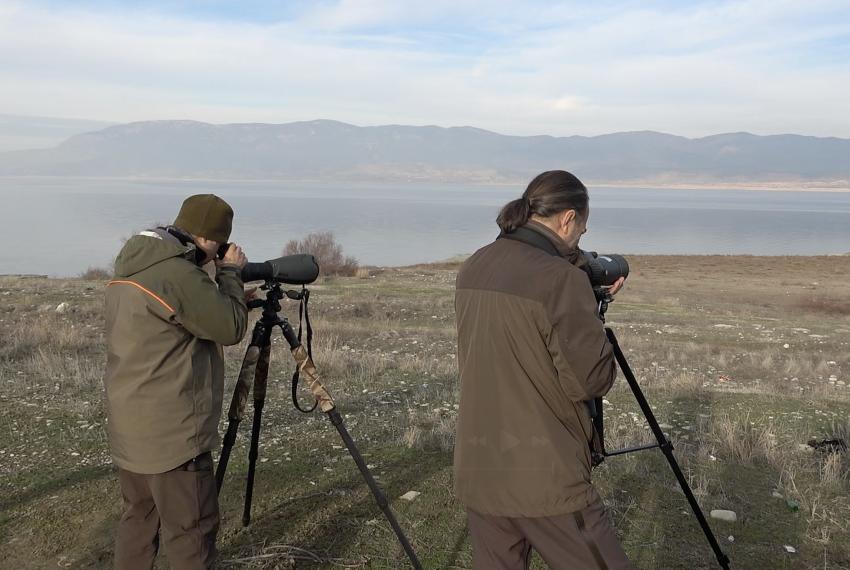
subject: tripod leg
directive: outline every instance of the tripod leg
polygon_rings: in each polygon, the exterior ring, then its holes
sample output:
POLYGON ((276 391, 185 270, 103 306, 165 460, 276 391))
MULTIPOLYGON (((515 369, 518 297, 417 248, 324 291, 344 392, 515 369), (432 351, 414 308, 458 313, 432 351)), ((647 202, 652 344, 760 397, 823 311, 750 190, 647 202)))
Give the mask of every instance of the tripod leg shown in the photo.
POLYGON ((256 371, 260 352, 260 346, 265 328, 260 320, 258 321, 252 334, 252 340, 247 349, 239 373, 228 413, 228 427, 223 440, 222 450, 216 470, 216 483, 218 494, 221 491, 232 448, 235 443, 238 427, 244 415, 246 405, 256 371))
POLYGON ((249 461, 244 508, 242 520, 244 526, 250 525, 253 490, 256 465, 259 453, 259 443, 263 409, 265 403, 271 344, 270 335, 265 338, 266 342, 262 347, 259 360, 257 364, 254 385, 254 410, 249 457, 249 461))
POLYGON ((318 372, 307 350, 300 343, 290 324, 285 319, 280 325, 285 338, 289 344, 294 358, 300 372, 307 381, 321 411, 327 414, 331 422, 337 430, 376 500, 379 507, 385 515, 415 570, 421 570, 422 566, 393 513, 385 496, 378 486, 361 455, 355 443, 345 427, 343 419, 336 409, 332 398, 320 380, 318 372))
POLYGON ((215 473, 217 493, 220 494, 228 464, 231 451, 236 439, 240 419, 230 419, 227 430, 223 439, 223 444, 221 453, 215 473))
POLYGON ((679 484, 713 551, 721 568, 728 570, 730 561, 721 549, 694 495, 673 454, 673 446, 661 429, 648 402, 645 397, 619 345, 612 328, 605 327, 605 331, 613 348, 616 360, 646 419, 679 484))
POLYGON ((386 497, 378 486, 354 442, 346 428, 342 418, 336 408, 327 413, 329 418, 339 433, 377 502, 379 508, 383 511, 412 565, 417 570, 421 570, 422 567, 412 547, 400 526, 390 506, 386 497))

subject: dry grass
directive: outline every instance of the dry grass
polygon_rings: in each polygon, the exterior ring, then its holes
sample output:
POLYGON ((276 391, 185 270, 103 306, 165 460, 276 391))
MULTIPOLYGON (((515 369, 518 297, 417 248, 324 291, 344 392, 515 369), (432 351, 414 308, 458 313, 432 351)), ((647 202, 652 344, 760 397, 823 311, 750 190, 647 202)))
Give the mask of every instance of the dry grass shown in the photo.
POLYGON ((400 440, 402 444, 409 448, 429 450, 433 449, 446 452, 450 452, 454 449, 457 412, 456 408, 447 406, 427 409, 412 409, 408 412, 407 425, 402 434, 400 440))
MULTIPOLYGON (((849 296, 850 269, 830 258, 636 257, 627 287, 610 309, 609 319, 703 509, 730 508, 739 512, 739 524, 712 523, 737 568, 850 568, 850 471, 847 454, 804 450, 806 441, 848 437, 850 430, 850 320, 842 310, 824 312, 849 296), (830 282, 813 286, 811 277, 826 268, 835 273, 830 282), (763 277, 769 269, 784 276, 780 284, 763 277), (801 303, 806 299, 831 299, 825 306, 801 303), (789 558, 782 545, 798 547, 796 558, 789 558)), ((464 514, 451 495, 451 459, 458 400, 453 303, 454 263, 394 270, 374 268, 313 286, 314 351, 316 363, 370 466, 391 499, 413 489, 424 493, 415 503, 392 502, 427 568, 470 567, 469 545, 463 538, 464 514)), ((93 481, 73 478, 107 464, 100 387, 104 356, 100 288, 93 282, 0 277, 0 474, 0 504, 9 505, 0 516, 0 555, 11 567, 67 565, 107 568, 120 498, 111 473, 93 481), (43 473, 55 474, 59 482, 42 493, 43 473), (62 301, 70 303, 67 313, 54 311, 62 301)), ((288 564, 304 567, 405 567, 392 534, 373 505, 338 438, 323 417, 292 412, 288 394, 292 360, 281 339, 275 341, 266 415, 257 494, 257 527, 245 532, 238 526, 246 435, 241 431, 222 502, 225 518, 221 539, 224 561, 231 566, 267 568, 288 564)), ((609 458, 594 474, 628 552, 638 568, 713 568, 700 534, 674 484, 671 474, 657 450, 609 458)), ((652 442, 652 436, 622 379, 606 398, 606 444, 611 449, 652 442)), ((228 394, 244 349, 244 345, 227 349, 228 394)))
POLYGON ((845 298, 827 298, 819 296, 803 297, 795 302, 795 306, 802 311, 811 313, 815 313, 832 316, 838 315, 843 316, 850 316, 850 302, 845 298))
POLYGON ((778 460, 780 448, 775 429, 771 423, 758 423, 752 421, 749 413, 738 416, 734 416, 724 413, 713 424, 713 437, 718 442, 720 453, 725 457, 734 462, 747 465, 759 462, 774 463, 778 460))

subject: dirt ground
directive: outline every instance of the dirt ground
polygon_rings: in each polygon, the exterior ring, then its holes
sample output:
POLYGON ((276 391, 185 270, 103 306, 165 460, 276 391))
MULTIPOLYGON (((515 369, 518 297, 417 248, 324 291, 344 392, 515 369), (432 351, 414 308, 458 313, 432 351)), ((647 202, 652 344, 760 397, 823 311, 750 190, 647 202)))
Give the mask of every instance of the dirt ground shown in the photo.
MULTIPOLYGON (((734 569, 806 568, 832 570, 850 567, 850 460, 846 452, 813 449, 807 442, 850 437, 850 256, 811 257, 634 256, 627 285, 610 308, 608 324, 613 328, 706 514, 716 508, 736 511, 737 522, 710 521, 734 569)), ((0 566, 6 568, 109 568, 121 499, 105 440, 101 377, 105 360, 102 315, 103 281, 0 275, 0 566)), ((361 271, 360 277, 323 279, 312 287, 315 360, 349 427, 426 569, 471 568, 471 555, 464 514, 451 491, 451 452, 458 403, 453 301, 456 264, 361 271), (412 502, 399 498, 410 490, 422 493, 412 502)), ((276 339, 257 471, 252 525, 243 529, 241 520, 249 421, 241 429, 221 498, 223 522, 219 540, 223 568, 405 568, 405 556, 332 425, 319 413, 304 415, 294 409, 288 396, 292 363, 282 339, 276 339)), ((609 459, 593 473, 628 555, 641 570, 716 568, 716 562, 662 455, 656 449, 609 459)), ((650 433, 622 377, 605 401, 608 448, 649 441, 650 433)), ((227 404, 245 346, 228 347, 227 404)), ((290 303, 283 312, 297 322, 297 305, 290 303)), ((162 554, 157 567, 168 567, 162 554)))

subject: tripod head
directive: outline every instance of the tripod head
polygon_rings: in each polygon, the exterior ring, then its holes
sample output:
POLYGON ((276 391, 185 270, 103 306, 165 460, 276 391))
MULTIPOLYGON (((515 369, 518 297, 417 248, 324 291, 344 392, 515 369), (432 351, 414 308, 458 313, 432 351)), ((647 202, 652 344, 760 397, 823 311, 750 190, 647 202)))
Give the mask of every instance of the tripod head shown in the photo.
POLYGON ((280 302, 283 298, 299 301, 309 298, 309 290, 304 287, 301 291, 293 290, 283 290, 281 282, 268 280, 259 289, 266 291, 265 299, 253 299, 247 303, 249 309, 263 308, 263 318, 271 315, 275 315, 282 310, 280 302))
POLYGON ((605 314, 610 303, 614 301, 614 296, 610 293, 608 288, 600 286, 594 286, 593 291, 596 298, 598 309, 598 315, 601 321, 605 324, 605 314))

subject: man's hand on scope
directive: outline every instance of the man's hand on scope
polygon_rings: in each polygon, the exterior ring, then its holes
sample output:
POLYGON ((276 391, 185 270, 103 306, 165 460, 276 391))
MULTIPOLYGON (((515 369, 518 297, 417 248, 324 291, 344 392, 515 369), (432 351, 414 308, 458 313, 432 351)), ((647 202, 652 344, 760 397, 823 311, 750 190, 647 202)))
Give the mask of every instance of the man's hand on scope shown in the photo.
POLYGON ((258 298, 258 287, 246 287, 244 290, 246 303, 258 298))
POLYGON ((610 295, 614 295, 624 287, 625 277, 621 277, 616 281, 609 287, 608 292, 610 295))
POLYGON ((224 265, 236 266, 241 270, 247 263, 247 258, 240 247, 235 244, 231 244, 224 256, 221 260, 215 259, 216 267, 224 265))

